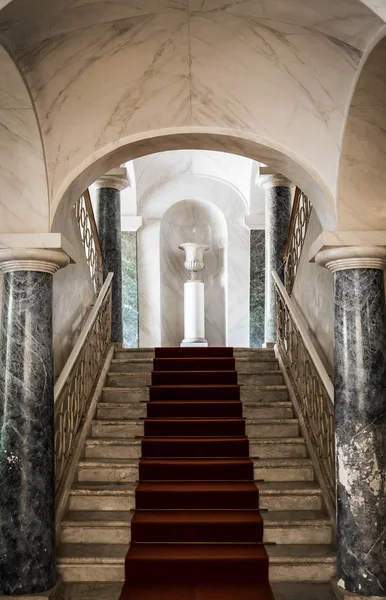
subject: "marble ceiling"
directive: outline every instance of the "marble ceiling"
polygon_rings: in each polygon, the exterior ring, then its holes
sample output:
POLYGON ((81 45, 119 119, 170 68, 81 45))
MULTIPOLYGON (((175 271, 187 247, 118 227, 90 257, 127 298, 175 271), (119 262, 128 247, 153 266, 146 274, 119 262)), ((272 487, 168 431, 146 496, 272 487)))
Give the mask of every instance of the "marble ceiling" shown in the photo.
POLYGON ((258 20, 273 21, 306 28, 332 37, 359 50, 363 50, 369 37, 379 25, 380 18, 374 13, 386 18, 386 5, 385 0, 294 0, 54 0, 34 0, 12 0, 0 13, 0 30, 4 39, 15 50, 25 50, 48 39, 76 30, 106 23, 166 13, 221 13, 258 20))

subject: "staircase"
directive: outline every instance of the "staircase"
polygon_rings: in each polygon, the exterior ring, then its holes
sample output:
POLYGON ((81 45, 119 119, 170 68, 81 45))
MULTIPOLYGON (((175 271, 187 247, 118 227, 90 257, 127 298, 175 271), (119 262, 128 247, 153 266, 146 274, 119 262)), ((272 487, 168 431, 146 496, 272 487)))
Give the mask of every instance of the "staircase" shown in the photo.
MULTIPOLYGON (((116 350, 97 413, 78 468, 78 479, 70 494, 69 511, 62 524, 61 543, 58 553, 58 570, 66 582, 117 582, 125 580, 125 556, 128 577, 146 567, 142 548, 153 543, 151 561, 152 571, 162 563, 161 549, 153 542, 164 542, 166 534, 175 545, 188 540, 200 543, 205 537, 211 515, 201 512, 222 504, 222 524, 216 509, 216 525, 211 534, 218 543, 227 542, 228 559, 240 541, 245 542, 242 550, 246 565, 262 536, 269 559, 269 581, 301 581, 328 582, 335 570, 331 524, 324 510, 321 490, 315 482, 313 466, 310 460, 280 371, 272 350, 252 349, 234 349, 236 375, 233 356, 211 358, 211 367, 197 378, 198 359, 190 357, 179 363, 173 359, 173 386, 170 386, 167 358, 155 358, 152 383, 154 350, 116 350), (197 512, 187 523, 185 510, 190 510, 193 495, 197 512), (126 553, 132 536, 136 553, 126 553), (241 417, 237 382, 240 392, 244 421, 241 417), (191 457, 182 467, 178 458, 191 457), (234 494, 229 494, 229 482, 232 477, 234 494), (151 401, 148 406, 149 387, 153 382, 151 401), (260 496, 252 480, 251 465, 260 496), (211 386, 211 396, 208 402, 207 386, 211 386), (153 457, 139 461, 141 455, 153 457), (222 371, 220 385, 217 371, 222 371), (132 522, 136 503, 138 509, 132 522)), ((192 553, 193 545, 175 547, 174 573, 178 573, 184 555, 184 566, 192 565, 197 558, 192 553)), ((226 568, 214 545, 206 547, 209 561, 225 576, 226 568)))

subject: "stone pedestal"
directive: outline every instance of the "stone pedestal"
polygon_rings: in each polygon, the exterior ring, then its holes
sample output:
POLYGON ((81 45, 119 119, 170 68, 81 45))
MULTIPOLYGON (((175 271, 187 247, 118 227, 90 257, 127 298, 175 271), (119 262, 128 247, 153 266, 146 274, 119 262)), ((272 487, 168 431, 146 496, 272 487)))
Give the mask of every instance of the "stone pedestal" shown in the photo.
POLYGON ((193 345, 208 346, 208 343, 205 339, 205 308, 204 287, 204 283, 200 281, 189 281, 184 284, 184 340, 181 342, 181 346, 191 346, 193 345))
POLYGON ((53 273, 70 262, 68 255, 61 251, 30 249, 0 250, 0 269, 4 275, 2 315, 0 337, 0 592, 5 595, 38 594, 55 587, 56 578, 55 541, 55 480, 54 457, 54 403, 52 337, 52 297, 53 273))
POLYGON ((345 247, 324 249, 316 255, 316 262, 330 269, 334 274, 334 304, 335 422, 337 481, 337 587, 343 597, 349 593, 357 594, 361 597, 386 597, 386 569, 385 565, 386 525, 386 336, 384 274, 386 247, 345 247))
POLYGON ((186 255, 184 265, 191 275, 191 279, 184 284, 184 338, 180 345, 183 346, 209 346, 205 338, 205 306, 204 283, 197 279, 197 273, 204 268, 203 254, 210 246, 194 243, 180 244, 179 248, 185 251, 186 255))
POLYGON ((129 182, 125 168, 119 168, 111 171, 97 180, 94 185, 96 192, 96 221, 104 259, 105 273, 110 272, 114 273, 112 285, 112 342, 122 343, 123 337, 122 304, 122 268, 121 245, 121 191, 128 187, 129 182))
POLYGON ((291 191, 292 183, 282 175, 274 173, 268 168, 261 167, 258 184, 265 189, 266 197, 265 238, 265 322, 264 331, 265 344, 273 344, 276 340, 275 295, 273 282, 271 274, 275 269, 279 275, 284 280, 284 262, 283 257, 288 233, 291 214, 291 191))

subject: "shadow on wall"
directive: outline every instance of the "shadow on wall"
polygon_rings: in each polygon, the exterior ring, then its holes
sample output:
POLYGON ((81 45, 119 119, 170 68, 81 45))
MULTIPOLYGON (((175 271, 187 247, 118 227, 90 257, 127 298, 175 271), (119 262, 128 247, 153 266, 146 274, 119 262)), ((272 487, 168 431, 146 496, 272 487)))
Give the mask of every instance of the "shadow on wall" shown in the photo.
POLYGON ((179 345, 184 336, 183 323, 183 304, 184 284, 190 276, 184 267, 184 254, 179 245, 186 242, 193 242, 210 245, 210 249, 204 254, 205 268, 198 276, 205 284, 206 339, 211 346, 226 346, 227 338, 226 305, 227 301, 227 225, 223 213, 211 203, 192 200, 184 200, 173 205, 164 215, 161 222, 160 248, 161 266, 161 336, 162 346, 172 346, 179 345))

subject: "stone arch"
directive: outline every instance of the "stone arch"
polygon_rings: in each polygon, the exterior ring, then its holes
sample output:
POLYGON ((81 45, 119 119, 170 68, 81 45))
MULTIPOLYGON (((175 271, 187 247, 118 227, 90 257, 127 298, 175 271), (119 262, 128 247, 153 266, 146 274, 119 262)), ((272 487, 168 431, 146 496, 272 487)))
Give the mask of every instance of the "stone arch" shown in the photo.
POLYGON ((365 58, 354 89, 349 108, 342 142, 338 183, 336 216, 338 229, 344 231, 359 230, 386 230, 386 203, 385 199, 386 181, 386 172, 385 168, 386 154, 386 37, 383 37, 370 49, 365 58))
POLYGON ((295 156, 286 148, 280 147, 272 141, 238 131, 233 132, 211 127, 190 127, 188 128, 172 128, 161 131, 154 131, 150 134, 120 139, 116 142, 97 151, 68 175, 52 201, 52 231, 56 231, 60 219, 65 218, 69 209, 86 188, 102 174, 120 164, 152 153, 172 150, 193 149, 226 152, 248 157, 268 165, 282 173, 302 189, 311 199, 324 229, 336 229, 336 223, 334 207, 335 200, 325 182, 302 160, 295 156))

